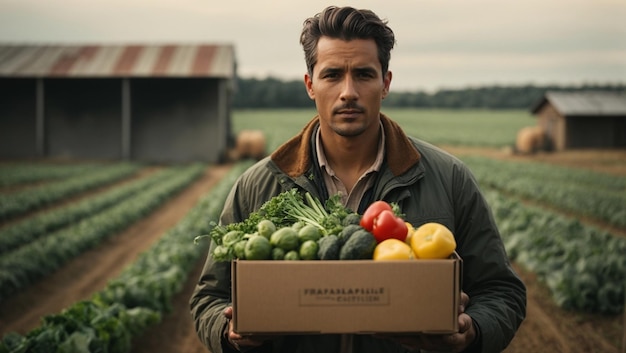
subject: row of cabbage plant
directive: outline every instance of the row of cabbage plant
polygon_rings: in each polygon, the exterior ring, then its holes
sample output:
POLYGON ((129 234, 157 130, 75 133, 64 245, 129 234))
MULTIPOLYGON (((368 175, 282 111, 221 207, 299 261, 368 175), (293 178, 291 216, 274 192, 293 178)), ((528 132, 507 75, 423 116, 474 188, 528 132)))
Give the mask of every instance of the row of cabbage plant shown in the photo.
POLYGON ((218 219, 225 200, 236 178, 249 166, 249 162, 242 162, 234 167, 224 179, 207 194, 203 196, 196 206, 175 226, 169 230, 152 246, 101 291, 93 295, 90 299, 78 302, 58 314, 43 317, 41 326, 24 335, 13 333, 7 334, 0 343, 0 353, 13 353, 46 351, 83 353, 92 352, 125 353, 132 351, 132 339, 160 321, 163 315, 170 311, 173 296, 180 291, 187 280, 191 269, 207 251, 206 245, 196 245, 193 240, 199 235, 207 234, 218 219))

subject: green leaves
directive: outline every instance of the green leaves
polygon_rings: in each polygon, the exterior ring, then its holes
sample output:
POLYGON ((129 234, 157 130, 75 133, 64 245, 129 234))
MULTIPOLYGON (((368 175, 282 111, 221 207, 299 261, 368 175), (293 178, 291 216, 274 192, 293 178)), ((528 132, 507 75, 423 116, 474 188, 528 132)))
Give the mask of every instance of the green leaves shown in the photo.
POLYGON ((547 204, 554 207, 580 215, 594 218, 618 227, 626 227, 626 178, 603 174, 587 170, 582 170, 539 163, 522 163, 498 160, 482 157, 472 156, 462 158, 469 166, 481 185, 547 204))
POLYGON ((105 185, 130 175, 135 172, 140 168, 140 164, 124 163, 116 163, 114 164, 95 167, 77 176, 26 190, 9 194, 0 194, 0 219, 8 219, 59 200, 65 197, 70 196, 97 186, 105 185))
MULTIPOLYGON (((326 201, 325 205, 318 199, 314 197, 308 192, 302 194, 295 188, 281 193, 264 203, 258 211, 251 213, 247 219, 241 222, 222 226, 215 226, 210 234, 216 245, 212 250, 212 255, 216 261, 229 261, 236 257, 235 245, 239 240, 256 234, 267 233, 264 224, 268 222, 272 224, 272 228, 277 231, 281 228, 290 228, 295 224, 312 226, 319 230, 322 236, 327 236, 333 234, 339 234, 344 227, 344 221, 350 214, 353 218, 350 222, 354 222, 355 214, 341 203, 340 195, 333 195, 326 201)), ((205 236, 199 236, 193 241, 197 242, 205 236)), ((358 214, 356 217, 358 223, 358 214)))
POLYGON ((592 312, 617 314, 623 311, 626 288, 626 239, 583 225, 575 219, 570 219, 537 207, 529 207, 514 199, 506 197, 494 191, 487 191, 486 195, 495 215, 507 252, 511 259, 533 272, 548 286, 556 303, 561 307, 592 312))
POLYGON ((85 199, 74 204, 56 209, 33 216, 15 224, 0 228, 0 254, 9 251, 68 225, 103 211, 146 190, 159 183, 163 183, 181 172, 179 167, 171 167, 144 178, 130 182, 106 192, 85 199))
POLYGON ((117 232, 133 222, 141 218, 161 204, 170 196, 190 183, 204 171, 205 165, 192 165, 183 169, 167 180, 144 191, 137 196, 123 201, 111 208, 84 219, 77 223, 59 230, 10 252, 3 254, 0 260, 0 300, 55 270, 71 259, 84 251, 97 245, 107 237, 117 232))
POLYGON ((51 352, 81 352, 88 346, 90 352, 129 353, 131 349, 131 338, 137 335, 160 320, 162 313, 170 310, 172 298, 181 288, 191 268, 206 251, 206 247, 193 244, 193 238, 200 234, 207 234, 219 216, 227 195, 235 180, 250 163, 243 163, 238 165, 176 225, 162 236, 150 249, 140 255, 138 259, 115 279, 110 282, 105 289, 94 295, 92 299, 74 304, 62 313, 46 317, 40 326, 24 336, 9 333, 0 343, 0 353, 51 352))

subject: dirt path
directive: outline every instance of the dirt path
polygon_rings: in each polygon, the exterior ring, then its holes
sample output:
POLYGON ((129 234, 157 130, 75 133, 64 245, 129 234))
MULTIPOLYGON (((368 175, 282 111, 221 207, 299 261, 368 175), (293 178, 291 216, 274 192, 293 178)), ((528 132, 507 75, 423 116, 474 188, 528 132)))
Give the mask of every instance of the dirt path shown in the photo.
POLYGON ((0 338, 5 332, 13 331, 24 334, 39 325, 41 317, 47 314, 56 313, 69 306, 76 301, 89 298, 93 293, 104 288, 108 281, 116 276, 142 252, 149 248, 164 232, 176 224, 196 204, 200 197, 210 190, 226 173, 228 167, 215 166, 208 169, 200 179, 147 217, 134 224, 123 232, 108 239, 95 249, 89 251, 76 258, 54 273, 0 304, 0 338))
POLYGON ((191 273, 182 291, 174 297, 173 311, 164 315, 160 323, 146 331, 139 337, 133 340, 133 353, 207 353, 208 351, 200 341, 197 336, 189 309, 189 301, 204 264, 204 257, 197 264, 191 273))
POLYGON ((608 316, 594 315, 571 312, 558 308, 551 299, 547 288, 538 282, 534 274, 516 267, 517 272, 519 273, 527 287, 527 317, 510 346, 506 349, 505 353, 549 352, 572 353, 594 352, 611 353, 620 353, 621 341, 621 330, 623 319, 622 315, 608 316))

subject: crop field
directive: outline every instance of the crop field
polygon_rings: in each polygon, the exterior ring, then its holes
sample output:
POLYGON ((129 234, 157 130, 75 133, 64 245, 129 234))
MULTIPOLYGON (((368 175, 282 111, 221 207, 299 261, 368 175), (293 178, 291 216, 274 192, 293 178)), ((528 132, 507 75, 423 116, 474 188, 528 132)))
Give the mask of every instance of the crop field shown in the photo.
MULTIPOLYGON (((436 145, 478 146, 499 148, 513 145, 518 130, 525 126, 533 125, 535 121, 528 112, 515 110, 509 111, 502 111, 476 110, 459 112, 454 110, 426 110, 392 109, 382 111, 402 125, 406 132, 413 136, 424 139, 436 145)), ((266 111, 236 111, 236 118, 233 123, 233 128, 238 131, 242 129, 259 129, 265 131, 268 142, 268 149, 272 150, 289 137, 299 132, 306 123, 315 116, 316 112, 312 110, 270 110, 266 111)))
MULTIPOLYGON (((236 177, 252 164, 251 160, 222 165, 149 165, 130 163, 0 161, 0 339, 0 352, 48 352, 51 346, 66 352, 206 352, 197 340, 188 310, 188 300, 207 253, 206 243, 194 244, 193 239, 209 232, 236 177)), ((536 123, 527 111, 385 110, 409 134, 439 146, 461 159, 470 167, 484 191, 500 229, 509 257, 528 288, 527 319, 506 352, 598 352, 619 353, 625 351, 626 253, 626 151, 579 151, 519 157, 510 153, 518 129, 536 123)), ((316 114, 313 110, 234 111, 233 130, 260 129, 266 135, 269 152, 295 134, 316 114)))

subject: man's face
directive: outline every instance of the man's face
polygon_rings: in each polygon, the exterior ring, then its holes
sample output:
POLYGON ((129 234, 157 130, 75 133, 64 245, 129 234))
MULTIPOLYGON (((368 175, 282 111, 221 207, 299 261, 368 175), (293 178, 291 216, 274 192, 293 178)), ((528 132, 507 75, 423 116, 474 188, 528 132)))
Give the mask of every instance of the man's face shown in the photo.
POLYGON ((377 128, 382 99, 388 94, 392 74, 389 70, 383 77, 381 65, 378 59, 376 42, 372 39, 368 40, 358 39, 347 41, 322 36, 317 43, 317 62, 314 67, 312 76, 305 74, 305 84, 310 98, 314 99, 322 124, 326 124, 336 133, 344 137, 356 136, 370 128, 377 128))

